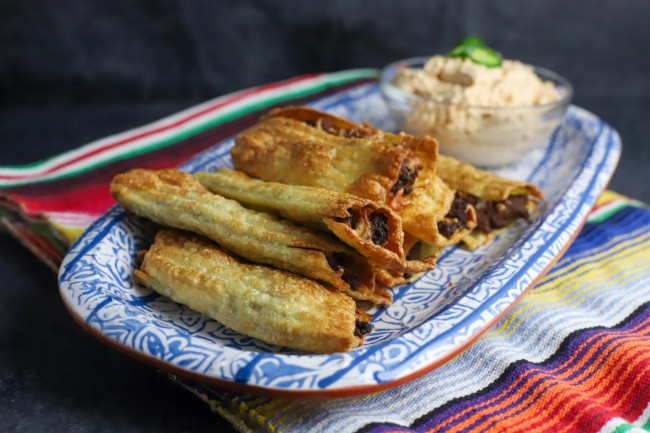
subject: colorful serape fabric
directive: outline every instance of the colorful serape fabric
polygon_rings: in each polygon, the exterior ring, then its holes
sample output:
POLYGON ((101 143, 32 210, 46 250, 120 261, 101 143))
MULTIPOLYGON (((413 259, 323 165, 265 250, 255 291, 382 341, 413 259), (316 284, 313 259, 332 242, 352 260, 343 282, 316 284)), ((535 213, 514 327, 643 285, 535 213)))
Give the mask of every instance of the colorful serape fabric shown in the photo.
MULTIPOLYGON (((500 323, 460 356, 429 374, 404 385, 376 394, 330 401, 304 401, 271 399, 224 391, 171 376, 174 381, 191 391, 242 432, 266 431, 275 432, 615 432, 650 431, 650 211, 637 202, 608 191, 600 199, 579 236, 555 267, 500 323)), ((365 70, 312 76, 229 95, 142 128, 92 143, 82 148, 32 166, 0 170, 3 211, 0 215, 2 224, 55 269, 65 249, 84 227, 112 204, 106 188, 113 173, 135 166, 159 167, 175 165, 205 147, 249 125, 261 111, 274 104, 297 103, 369 81, 376 72, 365 70)))

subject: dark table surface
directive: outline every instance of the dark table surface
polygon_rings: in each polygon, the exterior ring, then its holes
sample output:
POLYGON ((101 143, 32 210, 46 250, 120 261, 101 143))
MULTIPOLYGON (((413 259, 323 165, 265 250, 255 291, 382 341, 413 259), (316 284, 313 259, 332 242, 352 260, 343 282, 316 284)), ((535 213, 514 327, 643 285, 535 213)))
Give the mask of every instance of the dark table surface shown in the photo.
MULTIPOLYGON (((575 103, 597 114, 619 131, 624 145, 622 158, 610 188, 650 203, 650 185, 645 174, 650 168, 650 59, 647 55, 649 2, 642 0, 571 2, 553 0, 533 2, 465 0, 451 2, 423 0, 407 8, 406 3, 383 0, 352 2, 341 0, 321 3, 292 0, 272 5, 269 1, 213 2, 131 2, 108 4, 67 1, 57 2, 0 0, 0 166, 37 161, 110 134, 136 127, 225 92, 302 73, 369 66, 377 67, 396 59, 446 50, 463 35, 480 34, 509 56, 540 64, 563 73, 576 85, 575 103)), ((0 431, 33 432, 226 432, 234 430, 200 401, 171 383, 164 374, 103 345, 75 324, 58 297, 56 276, 8 234, 0 232, 0 431)))

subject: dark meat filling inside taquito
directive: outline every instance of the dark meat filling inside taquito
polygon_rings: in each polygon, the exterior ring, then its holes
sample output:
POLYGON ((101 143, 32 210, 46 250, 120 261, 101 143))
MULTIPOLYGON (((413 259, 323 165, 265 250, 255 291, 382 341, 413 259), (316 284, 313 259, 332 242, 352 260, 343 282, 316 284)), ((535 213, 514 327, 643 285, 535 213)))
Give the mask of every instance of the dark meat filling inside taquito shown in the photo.
POLYGON ((359 234, 362 238, 371 239, 374 244, 380 246, 384 245, 389 240, 390 228, 388 217, 385 213, 377 212, 367 213, 366 215, 361 215, 357 210, 350 208, 346 210, 350 216, 347 218, 336 218, 337 221, 348 225, 359 234), (367 218, 367 223, 363 221, 364 216, 367 218))
POLYGON ((374 244, 378 245, 382 245, 388 241, 389 233, 388 217, 385 214, 375 213, 370 215, 369 219, 372 231, 371 238, 374 244))
POLYGON ((363 338, 372 331, 372 327, 369 322, 364 321, 357 318, 356 320, 355 318, 355 327, 354 334, 356 337, 363 338))
POLYGON ((362 283, 362 278, 353 271, 354 263, 351 263, 350 257, 344 254, 338 253, 326 253, 325 256, 328 263, 332 270, 337 271, 343 270, 343 274, 341 275, 341 279, 350 285, 350 290, 358 290, 362 283))
POLYGON ((396 194, 400 189, 403 191, 403 195, 409 195, 413 190, 413 186, 417 178, 419 171, 424 167, 417 157, 413 159, 405 158, 401 166, 397 181, 396 181, 391 190, 391 193, 396 194))
POLYGON ((449 238, 458 230, 462 228, 468 228, 467 221, 467 212, 468 200, 466 196, 458 192, 456 192, 449 212, 445 216, 446 220, 440 221, 437 224, 439 233, 448 238, 449 238))
POLYGON ((356 308, 355 313, 355 325, 354 334, 359 340, 359 345, 361 345, 366 335, 368 335, 373 329, 371 324, 372 318, 371 314, 363 310, 356 308))
POLYGON ((529 209, 528 205, 531 199, 530 195, 514 195, 502 201, 490 201, 481 199, 472 195, 467 195, 465 199, 475 207, 477 214, 477 229, 484 233, 489 233, 494 230, 506 227, 518 219, 529 219, 529 209))

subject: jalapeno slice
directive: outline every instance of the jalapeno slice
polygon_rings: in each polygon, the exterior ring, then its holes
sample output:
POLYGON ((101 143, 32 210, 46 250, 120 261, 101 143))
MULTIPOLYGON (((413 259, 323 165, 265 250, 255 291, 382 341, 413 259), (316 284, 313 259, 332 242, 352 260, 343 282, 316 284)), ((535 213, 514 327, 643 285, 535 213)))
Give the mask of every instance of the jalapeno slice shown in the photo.
POLYGON ((481 39, 477 37, 467 37, 449 53, 449 57, 454 57, 467 58, 475 63, 490 67, 497 67, 502 65, 502 55, 491 48, 485 45, 481 39))

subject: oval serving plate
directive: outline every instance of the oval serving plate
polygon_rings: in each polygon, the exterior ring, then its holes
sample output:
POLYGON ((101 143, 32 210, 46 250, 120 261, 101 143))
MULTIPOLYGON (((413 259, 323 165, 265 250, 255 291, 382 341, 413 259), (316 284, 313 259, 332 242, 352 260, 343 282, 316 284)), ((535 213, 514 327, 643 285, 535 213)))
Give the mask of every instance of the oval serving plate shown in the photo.
MULTIPOLYGON (((542 188, 546 199, 531 224, 521 223, 503 232, 490 244, 472 252, 452 247, 440 257, 437 268, 413 283, 394 289, 394 305, 377 311, 372 322, 374 329, 363 346, 348 353, 325 355, 305 354, 272 346, 258 340, 241 335, 194 311, 133 283, 132 274, 135 254, 149 243, 148 224, 116 206, 94 224, 73 246, 65 258, 59 274, 60 293, 67 308, 82 326, 105 342, 158 367, 210 384, 273 397, 322 398, 348 396, 378 391, 406 382, 434 369, 458 354, 501 318, 530 287, 549 269, 574 238, 594 203, 613 173, 620 154, 620 139, 615 131, 595 116, 577 107, 571 107, 562 126, 558 129, 546 147, 537 150, 519 163, 498 171, 508 178, 529 180, 542 188)), ((359 122, 366 120, 387 131, 394 128, 376 84, 366 84, 314 102, 310 105, 359 122)), ((233 144, 232 138, 198 155, 180 168, 187 171, 210 170, 230 165, 229 151, 233 144)))

